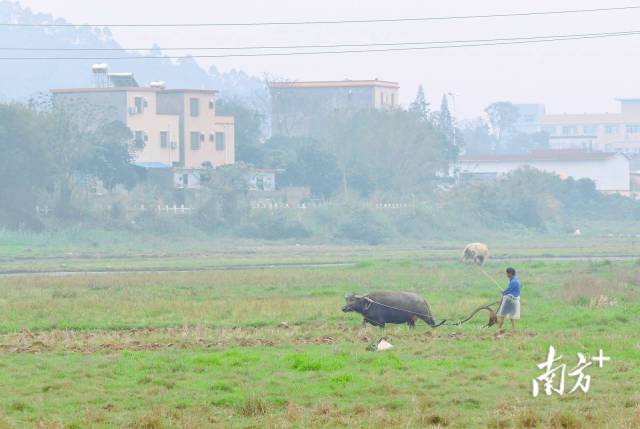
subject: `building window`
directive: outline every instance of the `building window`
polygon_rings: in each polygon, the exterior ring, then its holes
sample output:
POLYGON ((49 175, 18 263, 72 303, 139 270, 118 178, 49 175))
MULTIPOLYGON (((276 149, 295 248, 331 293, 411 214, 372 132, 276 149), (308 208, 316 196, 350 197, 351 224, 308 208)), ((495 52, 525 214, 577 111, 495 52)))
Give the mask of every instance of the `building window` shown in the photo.
POLYGON ((202 136, 200 132, 191 132, 190 135, 190 146, 191 150, 199 150, 201 146, 201 140, 202 136))
POLYGON ((617 134, 619 133, 619 129, 618 125, 614 124, 608 124, 606 125, 605 126, 605 133, 608 134, 617 134))
POLYGON ((391 96, 391 105, 394 106, 395 106, 395 94, 392 93, 391 96))
POLYGON ((565 135, 573 135, 577 134, 577 127, 572 125, 564 125, 566 126, 562 126, 562 134, 565 135))
POLYGON ((209 137, 209 141, 212 142, 216 141, 215 140, 215 135, 214 133, 210 133, 209 137))
POLYGON ((542 126, 542 131, 546 133, 551 136, 555 135, 556 129, 556 127, 554 126, 544 126, 543 128, 542 126))
POLYGON ((588 135, 596 135, 598 131, 598 125, 583 125, 583 134, 588 135))
POLYGON ((215 134, 216 150, 219 151, 224 151, 225 149, 225 133, 223 132, 216 132, 215 134))
POLYGON ((168 132, 166 131, 161 131, 160 134, 160 147, 164 149, 168 148, 169 139, 168 138, 168 132))
POLYGON ((142 149, 145 147, 146 143, 148 140, 148 135, 143 131, 135 131, 134 134, 134 145, 136 149, 142 149))
POLYGON ((209 109, 212 110, 215 108, 215 102, 212 98, 210 101, 209 99, 209 109))
POLYGON ((625 128, 626 129, 626 133, 631 134, 633 134, 640 133, 640 124, 627 124, 625 128))
POLYGON ((134 100, 134 112, 138 114, 144 113, 143 112, 144 108, 144 101, 142 97, 135 97, 134 100))
POLYGON ((199 116, 199 99, 197 98, 190 98, 190 116, 195 117, 199 116))

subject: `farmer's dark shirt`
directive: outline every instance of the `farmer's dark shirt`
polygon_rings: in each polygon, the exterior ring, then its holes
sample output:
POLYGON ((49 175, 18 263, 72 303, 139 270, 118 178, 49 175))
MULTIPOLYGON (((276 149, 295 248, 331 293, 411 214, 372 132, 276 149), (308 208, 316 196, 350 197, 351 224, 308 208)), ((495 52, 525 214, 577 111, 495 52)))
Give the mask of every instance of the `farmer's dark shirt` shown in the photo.
POLYGON ((513 277, 512 277, 509 283, 507 288, 503 291, 502 295, 512 295, 515 297, 519 297, 520 295, 520 290, 521 286, 516 276, 515 276, 513 277))

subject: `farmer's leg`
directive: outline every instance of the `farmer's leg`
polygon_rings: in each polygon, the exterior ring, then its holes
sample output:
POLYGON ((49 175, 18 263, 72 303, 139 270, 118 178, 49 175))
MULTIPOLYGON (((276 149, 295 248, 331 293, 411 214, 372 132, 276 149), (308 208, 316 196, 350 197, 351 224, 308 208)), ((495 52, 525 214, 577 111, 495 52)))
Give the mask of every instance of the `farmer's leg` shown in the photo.
POLYGON ((516 321, 515 319, 511 319, 512 329, 515 330, 516 328, 516 321))
POLYGON ((504 321, 504 317, 498 316, 498 328, 501 329, 502 329, 502 328, 504 321))

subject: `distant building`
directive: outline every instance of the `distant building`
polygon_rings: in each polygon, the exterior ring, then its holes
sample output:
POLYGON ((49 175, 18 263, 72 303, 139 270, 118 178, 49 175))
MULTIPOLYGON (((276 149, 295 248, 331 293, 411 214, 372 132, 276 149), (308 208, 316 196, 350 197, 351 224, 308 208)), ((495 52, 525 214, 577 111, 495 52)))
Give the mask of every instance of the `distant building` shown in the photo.
POLYGON ((591 151, 620 152, 627 154, 640 154, 640 99, 632 98, 628 99, 617 99, 620 103, 620 113, 543 115, 539 121, 543 131, 547 132, 550 136, 549 145, 551 149, 578 149, 591 151))
POLYGON ((192 89, 166 89, 163 82, 156 82, 147 87, 140 87, 131 73, 108 73, 105 65, 95 65, 93 69, 95 88, 52 89, 54 103, 66 109, 81 123, 95 126, 112 121, 121 121, 131 130, 135 143, 144 148, 136 153, 135 162, 144 164, 151 163, 182 169, 176 180, 183 186, 189 186, 192 182, 182 183, 185 177, 189 179, 194 175, 189 170, 200 169, 207 165, 215 167, 235 163, 234 117, 216 116, 215 101, 217 91, 192 89))
POLYGON ((269 169, 250 169, 246 176, 249 191, 267 191, 267 192, 276 190, 276 176, 277 170, 269 169))
POLYGON ((591 152, 571 150, 546 150, 522 154, 488 154, 466 155, 460 156, 458 161, 454 168, 454 174, 462 181, 473 181, 492 180, 522 167, 526 166, 558 175, 562 178, 572 177, 576 180, 586 178, 593 180, 597 189, 603 192, 630 195, 630 165, 629 160, 625 155, 616 153, 591 152))
POLYGON ((533 134, 541 131, 540 118, 545 115, 545 104, 530 104, 513 104, 518 110, 519 116, 514 126, 514 131, 518 133, 533 134))
POLYGON ((270 87, 272 106, 272 135, 292 136, 308 136, 316 129, 329 125, 325 123, 328 115, 338 112, 374 109, 395 108, 399 106, 399 83, 382 81, 376 80, 315 81, 305 82, 271 82, 270 87))

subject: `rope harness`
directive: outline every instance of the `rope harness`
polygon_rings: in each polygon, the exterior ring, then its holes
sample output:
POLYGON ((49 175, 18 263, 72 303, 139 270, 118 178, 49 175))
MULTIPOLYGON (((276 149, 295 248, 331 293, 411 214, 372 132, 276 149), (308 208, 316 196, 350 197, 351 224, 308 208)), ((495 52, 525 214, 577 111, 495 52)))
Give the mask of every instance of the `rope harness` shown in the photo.
MULTIPOLYGON (((364 309, 365 311, 369 310, 372 304, 374 304, 391 309, 413 315, 433 320, 433 318, 431 315, 410 311, 412 310, 403 309, 395 307, 385 304, 373 300, 367 296, 365 296, 362 298, 368 302, 364 309)), ((493 312, 492 308, 490 307, 496 303, 492 303, 480 307, 475 310, 472 314, 465 319, 462 319, 452 324, 446 323, 447 319, 442 320, 440 323, 432 325, 433 328, 438 327, 443 325, 448 326, 459 326, 466 322, 475 316, 479 311, 484 309, 493 312)), ((378 326, 382 325, 379 322, 373 321, 369 319, 363 315, 364 319, 373 325, 378 326)), ((348 307, 352 309, 352 306, 348 307)))
POLYGON ((479 265, 475 265, 478 270, 496 285, 496 287, 498 287, 501 292, 502 290, 502 288, 494 278, 489 275, 486 271, 482 269, 479 265))

